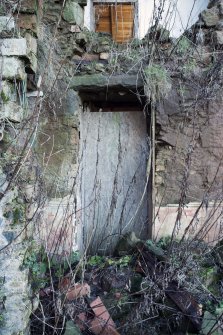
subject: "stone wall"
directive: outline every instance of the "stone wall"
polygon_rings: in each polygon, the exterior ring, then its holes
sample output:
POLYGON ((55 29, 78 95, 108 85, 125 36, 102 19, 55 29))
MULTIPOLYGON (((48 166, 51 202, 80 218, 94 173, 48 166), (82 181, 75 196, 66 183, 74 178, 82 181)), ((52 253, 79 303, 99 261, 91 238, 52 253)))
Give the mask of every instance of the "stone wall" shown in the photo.
MULTIPOLYGON (((143 86, 142 69, 148 61, 149 43, 146 37, 144 41, 133 41, 130 48, 115 46, 108 35, 90 33, 83 26, 83 9, 86 3, 84 0, 68 1, 63 9, 63 1, 37 1, 23 0, 20 7, 14 10, 10 16, 4 11, 0 17, 0 59, 1 77, 0 96, 1 100, 0 137, 1 158, 0 163, 0 293, 0 331, 2 335, 14 335, 29 334, 28 321, 33 308, 31 300, 33 295, 28 278, 28 271, 24 266, 24 260, 31 247, 36 253, 42 244, 49 255, 67 256, 77 248, 75 237, 78 229, 75 215, 77 211, 76 180, 80 167, 79 144, 79 119, 82 103, 77 93, 72 89, 80 90, 87 85, 97 91, 90 96, 99 94, 98 88, 107 89, 109 81, 113 88, 130 91, 142 100, 137 88, 143 86)), ((221 222, 222 176, 222 75, 222 1, 211 1, 208 9, 201 14, 199 21, 174 48, 176 52, 171 55, 166 63, 170 79, 171 89, 164 98, 156 102, 156 173, 155 177, 157 216, 154 232, 155 238, 170 234, 177 217, 179 200, 182 207, 191 202, 197 203, 184 208, 184 214, 181 218, 182 224, 181 234, 190 222, 199 207, 200 201, 205 200, 200 215, 196 217, 196 224, 212 220, 216 229, 221 222)), ((160 47, 167 56, 170 45, 169 36, 160 47)), ((216 230, 210 240, 214 240, 220 233, 216 230)), ((109 100, 115 99, 111 93, 109 100)))
MULTIPOLYGON (((78 144, 79 138, 78 128, 79 124, 78 115, 81 104, 77 94, 68 88, 69 77, 65 79, 59 68, 65 54, 55 51, 55 45, 62 46, 53 41, 57 22, 52 26, 48 16, 46 20, 42 13, 48 13, 42 1, 22 0, 18 7, 11 8, 6 2, 5 12, 6 16, 0 16, 0 38, 1 92, 0 145, 1 149, 0 174, 1 185, 0 202, 0 269, 0 331, 2 335, 29 334, 29 318, 33 310, 32 301, 35 296, 31 289, 29 281, 29 269, 23 265, 28 256, 37 253, 42 244, 49 254, 58 254, 64 256, 70 254, 73 249, 75 232, 75 181, 77 170, 78 144), (60 77, 54 86, 54 80, 60 77)), ((57 7, 62 11, 62 4, 52 0, 54 15, 57 7)), ((62 24, 66 26, 66 21, 62 19, 62 24)), ((74 3, 75 8, 80 4, 74 3)))
MULTIPOLYGON (((23 34, 16 20, 12 15, 0 16, 0 61, 1 65, 0 122, 0 146, 1 150, 0 171, 0 178, 1 182, 0 191, 0 276, 0 327, 2 335, 20 334, 24 334, 28 333, 28 328, 29 318, 32 308, 30 297, 30 285, 28 281, 28 270, 23 267, 23 262, 29 243, 29 239, 32 238, 33 229, 26 215, 26 211, 29 206, 29 201, 24 187, 24 183, 29 184, 29 176, 20 174, 19 170, 29 162, 25 160, 26 149, 22 155, 22 150, 30 133, 30 123, 29 118, 31 117, 29 96, 26 89, 27 83, 27 73, 34 73, 37 69, 37 41, 31 30, 28 30, 23 34)), ((21 14, 29 8, 21 8, 21 14)), ((36 17, 34 13, 30 13, 26 15, 36 17)), ((33 95, 38 95, 35 91, 33 95)))
MULTIPOLYGON (((157 123, 156 174, 155 178, 156 186, 156 196, 157 216, 155 231, 159 230, 160 224, 160 215, 166 218, 167 229, 166 234, 172 229, 176 221, 178 210, 177 203, 184 207, 189 203, 198 203, 203 201, 203 208, 218 207, 215 202, 220 201, 220 209, 222 198, 222 186, 223 164, 222 160, 223 138, 222 128, 223 124, 222 77, 222 58, 221 54, 223 41, 222 20, 222 1, 211 1, 207 9, 201 13, 199 21, 189 30, 176 48, 178 52, 174 64, 170 62, 166 63, 170 73, 171 90, 157 106, 157 123), (175 212, 175 216, 171 216, 170 212, 175 212), (169 210, 172 203, 173 209, 169 210)), ((186 228, 185 222, 191 222, 184 217, 182 221, 182 231, 186 228)), ((220 229, 221 219, 221 214, 214 228, 220 229)), ((198 205, 193 205, 189 209, 195 214, 198 205)), ((205 217, 208 218, 208 210, 205 217)))

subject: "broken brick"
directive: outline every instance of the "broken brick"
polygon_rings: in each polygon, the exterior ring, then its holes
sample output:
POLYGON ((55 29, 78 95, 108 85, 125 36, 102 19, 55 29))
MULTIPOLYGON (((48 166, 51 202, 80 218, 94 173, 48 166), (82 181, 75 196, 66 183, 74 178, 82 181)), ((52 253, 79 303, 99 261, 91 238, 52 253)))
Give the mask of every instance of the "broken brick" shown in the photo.
POLYGON ((81 297, 88 296, 90 295, 91 289, 90 291, 90 286, 86 283, 82 283, 84 284, 76 284, 69 288, 66 294, 66 299, 70 301, 74 300, 81 297))
POLYGON ((106 308, 100 298, 101 297, 97 297, 90 305, 95 315, 95 317, 90 323, 90 325, 89 329, 96 335, 119 335, 119 334, 115 328, 115 324, 106 308))

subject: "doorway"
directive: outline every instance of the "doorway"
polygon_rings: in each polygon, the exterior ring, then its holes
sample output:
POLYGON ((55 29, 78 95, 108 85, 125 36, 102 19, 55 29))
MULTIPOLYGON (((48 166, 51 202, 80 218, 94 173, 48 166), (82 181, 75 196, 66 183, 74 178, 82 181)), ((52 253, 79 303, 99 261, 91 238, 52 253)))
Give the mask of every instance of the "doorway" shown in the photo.
POLYGON ((86 108, 82 113, 80 119, 80 163, 78 188, 79 190, 78 202, 79 214, 78 221, 80 226, 79 231, 79 242, 84 250, 87 248, 89 254, 109 254, 113 252, 116 244, 120 236, 128 232, 134 231, 137 236, 143 239, 148 238, 149 226, 149 192, 147 170, 147 164, 149 153, 149 146, 146 116, 142 110, 130 110, 130 108, 118 109, 114 111, 110 108, 93 112, 91 108, 86 108))

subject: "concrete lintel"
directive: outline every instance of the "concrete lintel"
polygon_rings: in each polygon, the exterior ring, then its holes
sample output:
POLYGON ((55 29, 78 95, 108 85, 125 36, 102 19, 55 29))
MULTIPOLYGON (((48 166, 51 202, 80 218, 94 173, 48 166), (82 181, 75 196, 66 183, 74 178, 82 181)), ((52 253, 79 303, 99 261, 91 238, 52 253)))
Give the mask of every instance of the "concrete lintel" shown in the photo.
POLYGON ((108 76, 100 74, 92 74, 94 75, 90 75, 76 76, 74 77, 69 87, 77 91, 88 92, 93 92, 102 89, 127 89, 137 91, 135 90, 141 89, 144 87, 144 83, 142 78, 140 76, 136 75, 128 75, 124 74, 118 75, 108 76))

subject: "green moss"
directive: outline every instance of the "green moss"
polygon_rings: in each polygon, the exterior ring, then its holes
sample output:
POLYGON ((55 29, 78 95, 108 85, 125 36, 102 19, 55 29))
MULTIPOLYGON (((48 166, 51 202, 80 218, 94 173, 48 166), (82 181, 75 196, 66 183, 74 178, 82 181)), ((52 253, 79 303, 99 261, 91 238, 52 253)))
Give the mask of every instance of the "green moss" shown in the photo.
POLYGON ((181 55, 185 55, 185 53, 188 57, 188 53, 191 49, 192 51, 192 44, 190 40, 185 36, 183 36, 179 38, 177 44, 176 52, 181 55))
POLYGON ((37 246, 33 244, 31 244, 26 253, 24 259, 23 263, 23 267, 29 269, 30 273, 30 279, 33 291, 37 291, 41 288, 45 287, 45 286, 48 282, 48 281, 45 275, 48 267, 47 257, 46 254, 43 249, 39 250, 38 252, 37 247, 37 246))
POLYGON ((3 104, 4 103, 5 105, 8 101, 9 102, 10 99, 9 98, 5 93, 3 90, 2 90, 0 94, 3 104))
POLYGON ((170 78, 167 71, 164 66, 157 64, 152 64, 148 66, 147 66, 144 71, 146 82, 147 97, 154 97, 159 98, 162 96, 164 96, 169 92, 171 87, 170 78))
POLYGON ((26 206, 22 201, 20 201, 18 197, 16 197, 9 203, 7 205, 3 214, 3 216, 7 219, 11 221, 10 223, 11 225, 15 225, 19 224, 24 223, 25 220, 26 206))

